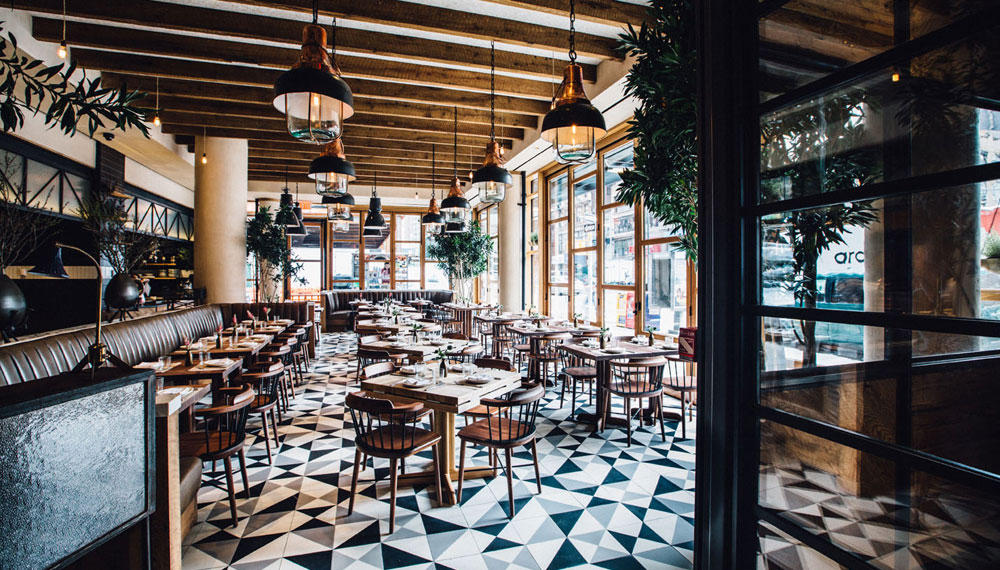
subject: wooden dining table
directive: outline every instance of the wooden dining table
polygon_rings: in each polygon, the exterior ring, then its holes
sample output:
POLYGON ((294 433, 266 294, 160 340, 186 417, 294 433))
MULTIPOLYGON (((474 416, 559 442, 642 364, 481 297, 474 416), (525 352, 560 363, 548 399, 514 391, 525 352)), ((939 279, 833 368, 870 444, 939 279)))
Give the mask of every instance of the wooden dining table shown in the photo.
MULTIPOLYGON (((596 428, 601 428, 599 413, 608 397, 607 388, 611 374, 611 361, 633 358, 649 358, 659 356, 675 356, 679 353, 676 347, 667 346, 662 343, 655 343, 651 347, 647 343, 619 342, 615 343, 624 350, 620 352, 611 352, 598 346, 588 347, 579 342, 568 342, 561 345, 560 349, 581 358, 594 361, 597 373, 596 384, 597 399, 597 413, 581 413, 576 416, 577 421, 594 423, 596 428)), ((608 423, 618 425, 625 425, 630 419, 609 414, 608 423)), ((655 403, 651 401, 650 408, 644 411, 644 418, 648 423, 651 419, 655 403)), ((664 419, 680 419, 680 415, 670 412, 664 412, 664 419)))
POLYGON ((181 357, 180 362, 172 364, 169 369, 155 371, 156 376, 164 379, 164 383, 179 384, 197 384, 199 379, 207 379, 211 380, 213 398, 217 395, 220 388, 224 387, 230 382, 230 378, 238 378, 242 370, 243 358, 230 358, 227 366, 207 366, 197 363, 186 365, 181 357))
MULTIPOLYGON (((493 380, 483 386, 460 383, 461 373, 449 373, 448 377, 441 379, 442 383, 420 388, 409 388, 402 384, 405 379, 414 377, 395 374, 382 376, 361 381, 361 389, 372 396, 406 404, 419 401, 427 408, 433 410, 434 431, 441 436, 439 457, 445 462, 442 474, 443 502, 452 506, 457 502, 452 482, 457 478, 458 472, 455 461, 456 441, 455 416, 478 405, 481 399, 499 397, 520 387, 520 373, 489 369, 478 369, 493 375, 493 380)), ((416 485, 433 484, 435 475, 431 469, 424 471, 404 474, 399 477, 399 485, 416 485)), ((487 466, 465 468, 465 479, 496 476, 496 468, 487 466)))
MULTIPOLYGON (((262 339, 251 344, 245 336, 235 344, 231 336, 224 336, 221 348, 217 347, 213 337, 199 340, 209 358, 215 359, 220 358, 242 358, 249 362, 264 348, 273 340, 273 335, 259 334, 258 337, 262 339)), ((182 347, 171 353, 172 358, 185 356, 186 352, 182 347)), ((194 350, 196 360, 199 350, 194 350)))
POLYGON ((412 343, 412 337, 408 337, 404 344, 398 344, 392 341, 384 340, 359 345, 359 348, 378 350, 382 350, 398 354, 407 354, 411 363, 425 362, 434 358, 438 349, 443 349, 447 352, 465 348, 472 344, 478 344, 471 341, 466 341, 449 339, 447 345, 437 346, 423 340, 417 343, 412 343))
MULTIPOLYGON (((356 330, 360 333, 368 332, 397 334, 404 335, 402 334, 412 335, 413 323, 405 324, 397 324, 390 322, 384 322, 374 319, 360 320, 356 323, 356 330)), ((420 332, 424 333, 437 332, 441 330, 440 326, 436 324, 426 323, 419 323, 421 326, 420 332)))
MULTIPOLYGON (((574 335, 584 334, 582 333, 600 331, 597 327, 586 325, 559 325, 552 323, 546 324, 542 327, 541 323, 536 322, 534 326, 525 324, 508 328, 511 333, 523 336, 527 338, 530 345, 530 354, 538 354, 540 349, 539 342, 546 335, 568 333, 574 335)), ((531 365, 529 368, 529 379, 538 379, 539 375, 537 366, 531 365)))
POLYGON ((471 338, 473 335, 473 319, 474 315, 482 311, 490 310, 490 306, 447 302, 440 305, 444 308, 454 312, 460 324, 460 331, 471 338))

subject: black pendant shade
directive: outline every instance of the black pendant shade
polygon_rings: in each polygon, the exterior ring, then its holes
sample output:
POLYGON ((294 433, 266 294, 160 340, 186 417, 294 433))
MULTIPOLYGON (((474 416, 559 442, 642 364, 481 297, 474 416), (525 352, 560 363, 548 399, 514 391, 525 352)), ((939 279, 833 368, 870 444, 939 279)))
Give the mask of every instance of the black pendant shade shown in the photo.
POLYGON ((341 194, 343 195, 329 196, 323 196, 321 202, 324 205, 330 205, 339 204, 347 206, 352 206, 356 203, 353 195, 349 194, 341 194))
POLYGON ((286 187, 280 197, 279 207, 275 217, 275 224, 282 225, 288 227, 298 226, 299 220, 295 215, 293 198, 286 187))
POLYGON ((42 262, 28 271, 31 274, 41 276, 57 278, 70 278, 65 269, 62 258, 62 248, 58 246, 53 246, 47 253, 42 262))

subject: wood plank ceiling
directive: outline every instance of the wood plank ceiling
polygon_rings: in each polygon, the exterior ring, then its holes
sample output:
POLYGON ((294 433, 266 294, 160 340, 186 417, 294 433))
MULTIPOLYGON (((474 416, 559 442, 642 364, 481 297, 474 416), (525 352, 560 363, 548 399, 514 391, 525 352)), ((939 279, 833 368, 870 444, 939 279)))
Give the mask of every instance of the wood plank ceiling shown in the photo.
MULTIPOLYGON (((537 127, 567 60, 569 0, 419 0, 412 2, 381 0, 319 0, 320 23, 329 29, 333 17, 338 18, 336 60, 355 96, 356 114, 345 123, 343 138, 348 157, 355 164, 360 184, 368 184, 377 170, 380 182, 403 187, 428 187, 431 181, 432 146, 436 145, 437 186, 447 186, 452 171, 453 109, 457 108, 460 175, 481 161, 490 134, 489 41, 496 40, 497 137, 507 148, 537 127)), ((72 59, 85 69, 101 71, 106 84, 156 93, 158 85, 163 133, 174 135, 177 143, 190 145, 199 134, 250 139, 250 180, 283 180, 288 166, 290 180, 305 182, 309 161, 320 153, 319 146, 296 142, 285 131, 284 117, 271 106, 273 81, 297 59, 303 25, 311 19, 313 0, 66 0, 66 37, 72 59)), ((619 59, 615 37, 625 23, 640 24, 646 10, 635 1, 578 0, 576 42, 586 81, 594 81, 600 61, 619 59)), ((32 13, 33 36, 42 42, 61 42, 63 0, 14 1, 14 7, 32 13)))

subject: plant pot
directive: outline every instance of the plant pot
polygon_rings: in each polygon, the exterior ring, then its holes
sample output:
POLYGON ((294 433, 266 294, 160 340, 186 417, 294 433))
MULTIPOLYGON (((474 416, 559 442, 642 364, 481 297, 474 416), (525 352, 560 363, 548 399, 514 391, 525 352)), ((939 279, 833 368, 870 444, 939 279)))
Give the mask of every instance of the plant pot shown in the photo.
POLYGON ((27 309, 26 300, 22 292, 14 281, 5 275, 0 274, 0 329, 8 331, 19 325, 24 321, 27 309))
POLYGON ((139 286, 131 276, 125 273, 118 273, 112 277, 107 286, 104 295, 106 305, 113 309, 123 309, 133 307, 137 302, 141 292, 139 286))
POLYGON ((986 258, 980 260, 981 267, 992 273, 1000 274, 1000 258, 986 258))

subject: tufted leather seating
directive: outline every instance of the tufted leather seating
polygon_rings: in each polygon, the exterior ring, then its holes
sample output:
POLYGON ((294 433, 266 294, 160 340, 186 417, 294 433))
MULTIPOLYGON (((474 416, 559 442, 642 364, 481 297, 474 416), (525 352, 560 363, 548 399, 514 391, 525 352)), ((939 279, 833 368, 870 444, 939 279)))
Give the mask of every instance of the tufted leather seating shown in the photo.
MULTIPOLYGON (((103 341, 116 356, 133 365, 143 361, 151 361, 178 348, 184 338, 194 339, 211 334, 219 325, 230 321, 235 310, 237 315, 245 315, 248 306, 252 312, 254 304, 236 303, 207 305, 167 312, 104 325, 102 329, 103 341)), ((54 376, 72 369, 84 356, 94 337, 93 325, 57 331, 44 336, 14 343, 0 345, 0 386, 54 376)), ((272 303, 272 314, 282 318, 293 318, 301 324, 312 322, 312 318, 299 321, 298 316, 311 316, 313 303, 272 303)))
POLYGON ((374 302, 380 301, 391 295, 395 299, 405 302, 416 299, 426 299, 438 304, 452 301, 454 293, 449 290, 334 290, 322 292, 323 306, 321 317, 324 332, 352 330, 356 312, 350 302, 362 297, 366 300, 374 302))

